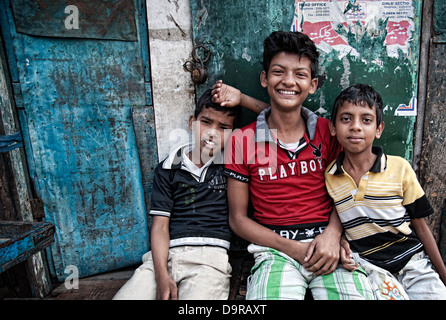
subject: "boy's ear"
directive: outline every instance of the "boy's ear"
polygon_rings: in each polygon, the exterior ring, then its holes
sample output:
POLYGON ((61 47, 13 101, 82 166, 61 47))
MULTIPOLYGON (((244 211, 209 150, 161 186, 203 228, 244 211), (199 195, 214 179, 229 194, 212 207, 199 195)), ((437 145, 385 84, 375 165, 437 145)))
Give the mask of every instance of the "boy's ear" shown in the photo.
POLYGON ((329 129, 330 133, 332 136, 336 136, 336 129, 331 119, 329 122, 329 129))
POLYGON ((316 77, 311 80, 311 84, 309 92, 309 94, 314 94, 318 86, 318 78, 316 77))
POLYGON ((192 132, 193 130, 193 125, 196 120, 194 116, 192 114, 189 119, 189 128, 192 132))
POLYGON ((375 137, 378 139, 381 137, 383 131, 385 126, 384 122, 383 120, 377 128, 375 137))
POLYGON ((267 86, 267 75, 265 71, 262 71, 260 75, 260 82, 263 88, 266 88, 267 86))

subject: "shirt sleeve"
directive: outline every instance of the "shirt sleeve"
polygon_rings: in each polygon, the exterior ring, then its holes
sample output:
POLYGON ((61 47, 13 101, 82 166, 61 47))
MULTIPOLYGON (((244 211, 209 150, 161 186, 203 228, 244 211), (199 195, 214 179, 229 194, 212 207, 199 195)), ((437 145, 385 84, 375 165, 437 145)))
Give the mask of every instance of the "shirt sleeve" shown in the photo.
POLYGON ((162 163, 160 163, 155 170, 154 174, 154 178, 152 190, 151 201, 151 209, 149 213, 151 215, 157 215, 162 216, 169 217, 173 207, 174 202, 173 199, 173 189, 172 184, 169 178, 170 170, 162 169, 162 163))
POLYGON ((414 171, 408 162, 404 159, 404 170, 403 189, 404 195, 403 204, 407 211, 411 219, 416 218, 422 218, 428 216, 434 212, 434 211, 427 198, 420 184, 417 179, 416 175, 414 171))
POLYGON ((241 129, 236 129, 231 135, 227 143, 225 150, 225 168, 224 173, 227 177, 232 178, 239 181, 247 183, 249 182, 249 169, 246 162, 247 144, 254 146, 254 142, 253 137, 249 134, 245 134, 241 129))

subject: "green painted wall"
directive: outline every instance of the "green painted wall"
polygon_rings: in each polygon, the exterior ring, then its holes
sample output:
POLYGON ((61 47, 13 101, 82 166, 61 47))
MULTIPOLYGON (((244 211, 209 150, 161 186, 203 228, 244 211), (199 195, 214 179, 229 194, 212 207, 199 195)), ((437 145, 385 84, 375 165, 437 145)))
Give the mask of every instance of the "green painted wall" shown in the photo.
MULTIPOLYGON (((306 22, 315 22, 307 15, 299 13, 299 8, 320 15, 335 17, 326 25, 331 35, 337 37, 353 49, 345 55, 323 43, 318 43, 321 53, 319 74, 324 83, 307 101, 305 105, 323 117, 329 117, 334 99, 345 86, 360 82, 372 85, 381 95, 386 106, 384 119, 386 126, 383 137, 376 144, 382 145, 388 153, 402 156, 411 161, 413 154, 412 144, 416 110, 416 106, 409 103, 416 101, 418 74, 419 40, 421 9, 421 0, 387 1, 374 0, 362 1, 350 0, 350 10, 343 14, 349 4, 345 1, 336 1, 339 7, 318 11, 310 6, 333 6, 325 0, 306 1, 304 8, 301 0, 234 1, 191 0, 194 42, 208 46, 212 53, 210 59, 206 64, 209 75, 207 82, 196 87, 198 95, 219 79, 261 100, 268 101, 266 90, 261 87, 259 82, 264 38, 275 30, 292 30, 294 22, 294 28, 303 27, 305 33, 311 33, 306 22), (388 46, 393 35, 407 37, 404 46, 388 46), (360 22, 352 22, 353 5, 361 5, 358 15, 360 22), (396 116, 399 106, 402 111, 396 116), (334 9, 339 9, 334 16, 334 9), (340 24, 344 18, 344 25, 340 24)), ((248 111, 244 111, 242 125, 255 120, 255 115, 248 111)), ((323 29, 319 25, 316 30, 321 33, 323 29)))
POLYGON ((437 43, 445 43, 446 41, 446 2, 441 0, 436 0, 438 1, 434 1, 434 15, 433 19, 434 29, 434 41, 437 43))

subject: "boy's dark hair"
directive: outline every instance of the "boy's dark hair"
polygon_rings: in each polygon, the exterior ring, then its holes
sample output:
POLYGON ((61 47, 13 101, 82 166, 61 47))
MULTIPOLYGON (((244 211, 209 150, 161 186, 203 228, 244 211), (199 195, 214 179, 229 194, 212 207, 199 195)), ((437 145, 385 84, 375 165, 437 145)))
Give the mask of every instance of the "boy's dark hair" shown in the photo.
POLYGON ((367 104, 370 108, 375 107, 376 110, 377 124, 378 127, 383 120, 383 102, 381 97, 370 85, 364 84, 355 84, 343 90, 338 96, 335 101, 332 112, 331 117, 333 124, 335 124, 336 116, 340 107, 341 107, 344 102, 349 102, 358 105, 363 106, 367 104))
POLYGON ((271 61, 276 54, 283 52, 296 54, 302 57, 307 57, 311 63, 311 77, 315 78, 317 73, 319 52, 318 52, 315 44, 307 35, 300 32, 296 32, 274 31, 264 41, 263 64, 264 71, 268 72, 271 61))
POLYGON ((228 107, 220 106, 220 104, 212 102, 212 89, 208 89, 202 94, 197 103, 195 108, 194 117, 197 119, 203 108, 212 108, 218 111, 225 113, 230 113, 227 115, 231 116, 235 116, 234 124, 240 114, 240 110, 241 108, 240 106, 232 107, 228 107))

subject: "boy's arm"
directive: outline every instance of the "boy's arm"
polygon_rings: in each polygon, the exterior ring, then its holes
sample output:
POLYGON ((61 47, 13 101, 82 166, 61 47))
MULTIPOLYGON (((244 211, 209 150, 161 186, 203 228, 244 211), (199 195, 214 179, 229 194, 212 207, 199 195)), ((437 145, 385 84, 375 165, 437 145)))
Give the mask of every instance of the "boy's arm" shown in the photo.
POLYGON ((154 216, 151 232, 151 250, 154 263, 156 285, 156 298, 160 300, 169 300, 167 299, 177 300, 177 288, 176 284, 168 274, 167 265, 170 238, 169 231, 169 218, 162 216, 154 216))
POLYGON ((244 94, 239 90, 233 87, 226 84, 223 84, 222 80, 218 80, 212 88, 213 102, 218 103, 222 106, 230 107, 234 107, 239 105, 258 114, 264 109, 268 107, 268 104, 249 96, 244 94))
POLYGON ((314 275, 325 275, 334 271, 338 265, 340 254, 340 244, 343 228, 338 216, 336 208, 333 205, 333 209, 329 219, 329 223, 324 232, 316 237, 311 243, 306 255, 307 257, 303 265, 307 270, 313 272, 314 275))
POLYGON ((249 186, 246 182, 241 182, 231 178, 228 178, 228 186, 227 190, 228 194, 229 214, 229 223, 232 230, 239 236, 248 241, 258 245, 273 248, 286 254, 301 263, 303 263, 309 243, 305 243, 287 239, 282 237, 276 233, 253 220, 248 217, 249 186))
POLYGON ((411 223, 414 229, 417 236, 423 244, 425 252, 429 257, 432 263, 439 275, 442 281, 446 286, 446 268, 440 253, 436 242, 431 232, 424 219, 425 218, 418 218, 414 219, 411 219, 411 223))

